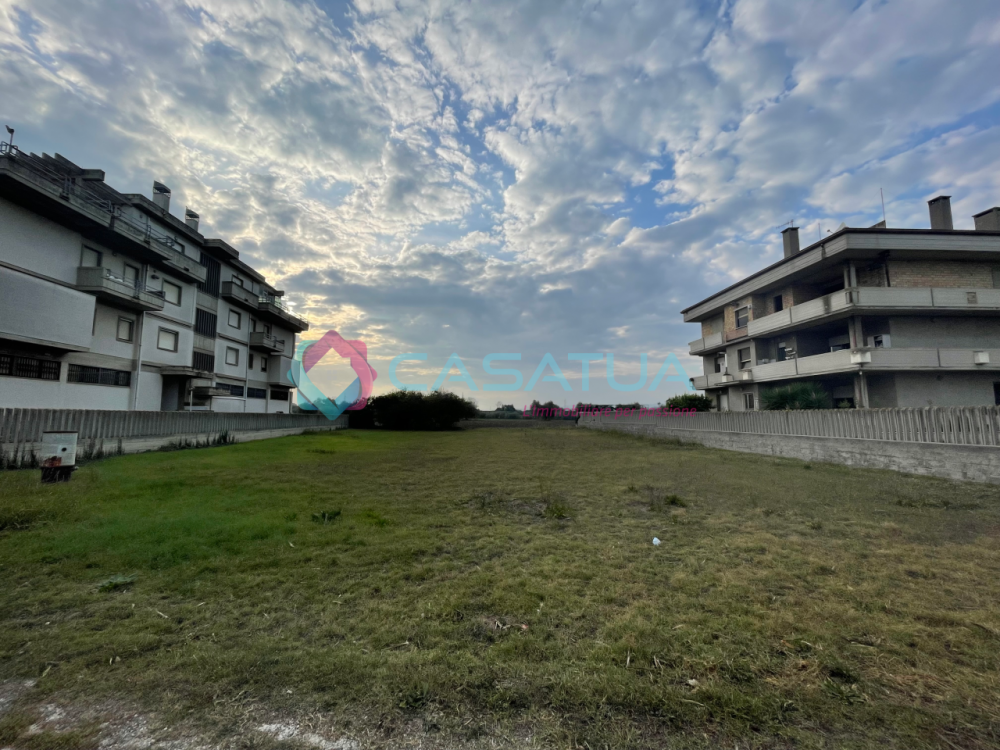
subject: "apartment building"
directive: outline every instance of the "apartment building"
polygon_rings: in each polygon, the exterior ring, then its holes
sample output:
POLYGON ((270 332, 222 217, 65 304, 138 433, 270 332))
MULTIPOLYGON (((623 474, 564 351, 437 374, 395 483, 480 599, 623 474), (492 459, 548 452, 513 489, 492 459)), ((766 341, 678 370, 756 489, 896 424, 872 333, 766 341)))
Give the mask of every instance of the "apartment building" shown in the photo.
POLYGON ((120 193, 105 183, 103 170, 81 168, 58 154, 35 156, 3 143, 0 152, 0 406, 157 411, 204 410, 287 414, 292 404, 288 373, 297 335, 309 326, 282 303, 283 294, 240 258, 238 252, 223 240, 206 238, 199 232, 199 215, 188 208, 183 220, 170 213, 170 189, 155 181, 151 197, 120 193))
POLYGON ((784 259, 682 311, 686 322, 700 323, 702 337, 690 343, 690 353, 704 359, 704 374, 691 381, 712 398, 719 411, 757 410, 762 390, 802 380, 821 385, 837 405, 867 408, 1000 404, 1000 207, 975 215, 975 230, 954 230, 949 196, 940 196, 929 202, 931 229, 887 229, 883 223, 866 229, 844 228, 801 250, 797 227, 784 230, 784 259))

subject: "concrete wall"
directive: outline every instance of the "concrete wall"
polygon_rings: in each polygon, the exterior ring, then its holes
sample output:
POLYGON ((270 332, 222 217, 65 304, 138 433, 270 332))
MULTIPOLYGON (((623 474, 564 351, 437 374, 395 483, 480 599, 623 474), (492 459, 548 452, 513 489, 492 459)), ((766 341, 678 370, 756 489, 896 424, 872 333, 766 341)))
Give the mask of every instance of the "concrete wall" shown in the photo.
POLYGON ((895 374, 896 402, 895 406, 902 407, 987 405, 995 405, 993 384, 1000 381, 1000 372, 962 372, 938 374, 931 372, 899 372, 895 374))
MULTIPOLYGON (((85 406, 93 409, 128 410, 131 388, 124 387, 71 383, 66 383, 68 365, 64 361, 61 365, 61 382, 11 377, 0 378, 0 409, 9 408, 19 408, 26 404, 44 404, 47 408, 58 409, 76 409, 85 406)), ((157 409, 159 396, 157 393, 157 409)))
POLYGON ((159 317, 151 313, 147 313, 145 317, 145 328, 142 341, 142 361, 146 363, 189 367, 192 363, 193 339, 193 329, 187 327, 176 322, 159 317), (178 349, 175 353, 157 348, 158 332, 161 327, 178 333, 178 349))
MULTIPOLYGON (((91 295, 4 267, 0 267, 0 330, 30 342, 49 342, 81 349, 90 348, 95 307, 95 298, 91 295)), ((6 228, 0 232, 0 238, 6 234, 6 228)))
POLYGON ((1000 348, 1000 318, 992 317, 945 317, 899 316, 888 319, 892 348, 908 348, 987 349, 1000 348))
POLYGON ((726 450, 794 458, 812 462, 836 463, 861 468, 887 469, 907 473, 943 477, 953 479, 1000 484, 1000 447, 888 441, 833 437, 815 437, 692 430, 662 427, 651 424, 629 424, 607 420, 588 422, 581 419, 580 426, 594 429, 609 430, 656 438, 673 439, 726 450))
POLYGON ((76 284, 77 269, 80 265, 83 244, 81 235, 33 213, 0 197, 0 259, 6 262, 69 284, 76 284))
POLYGON ((333 422, 322 416, 296 415, 220 414, 209 412, 141 412, 44 409, 0 409, 0 451, 8 456, 40 451, 42 432, 53 430, 75 431, 79 432, 79 454, 90 444, 110 452, 115 451, 120 440, 125 453, 153 450, 183 440, 206 441, 226 431, 241 441, 302 433, 307 430, 328 430, 343 429, 348 426, 348 418, 343 415, 333 422))

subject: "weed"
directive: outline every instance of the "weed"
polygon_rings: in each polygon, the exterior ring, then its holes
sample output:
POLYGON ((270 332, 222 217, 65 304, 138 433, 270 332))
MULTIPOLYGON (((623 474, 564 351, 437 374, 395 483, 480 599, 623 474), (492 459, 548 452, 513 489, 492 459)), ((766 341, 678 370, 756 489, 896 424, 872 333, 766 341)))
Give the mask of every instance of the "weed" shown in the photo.
POLYGON ((541 514, 546 518, 560 520, 568 518, 570 509, 568 505, 560 500, 556 499, 551 499, 546 501, 541 514))
POLYGON ((342 512, 340 509, 329 511, 324 511, 317 513, 313 513, 311 517, 313 522, 325 525, 334 522, 341 516, 342 512))
POLYGON ((676 494, 667 494, 665 490, 651 485, 645 485, 644 490, 648 500, 650 510, 656 512, 662 511, 670 507, 687 507, 687 502, 676 494))
POLYGON ((137 575, 128 575, 128 576, 117 574, 103 581, 97 585, 97 590, 103 592, 109 592, 127 588, 137 579, 137 575))

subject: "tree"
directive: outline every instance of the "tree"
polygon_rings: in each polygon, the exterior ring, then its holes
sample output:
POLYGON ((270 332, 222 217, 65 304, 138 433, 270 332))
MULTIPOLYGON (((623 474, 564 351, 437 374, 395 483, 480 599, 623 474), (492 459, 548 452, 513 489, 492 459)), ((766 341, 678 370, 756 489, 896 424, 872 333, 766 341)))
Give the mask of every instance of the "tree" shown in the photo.
POLYGON ((762 410, 798 410, 829 409, 832 405, 831 397, 819 384, 808 382, 797 382, 787 385, 764 390, 760 393, 760 404, 762 410))
POLYGON ((713 402, 709 397, 699 394, 692 394, 688 393, 675 396, 665 401, 663 407, 669 409, 673 408, 680 409, 694 409, 695 411, 704 412, 710 411, 713 407, 713 402))
POLYGON ((406 391, 395 391, 369 399, 366 408, 358 412, 350 412, 350 426, 355 427, 379 427, 392 430, 440 430, 453 429, 461 419, 471 419, 479 415, 476 403, 451 392, 433 392, 426 395, 420 392, 406 391))

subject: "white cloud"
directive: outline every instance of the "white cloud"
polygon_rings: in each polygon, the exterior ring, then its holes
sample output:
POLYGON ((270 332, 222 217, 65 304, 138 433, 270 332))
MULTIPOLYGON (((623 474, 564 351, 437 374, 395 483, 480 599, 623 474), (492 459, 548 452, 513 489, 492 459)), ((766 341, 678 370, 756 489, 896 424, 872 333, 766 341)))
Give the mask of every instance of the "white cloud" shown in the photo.
POLYGON ((107 169, 111 185, 143 193, 155 177, 171 184, 177 205, 197 208, 208 231, 228 238, 280 283, 316 325, 333 325, 369 341, 376 357, 404 351, 467 352, 471 361, 490 351, 524 351, 528 375, 544 351, 618 351, 624 367, 630 352, 680 353, 697 333, 680 323, 679 309, 780 257, 776 225, 796 217, 808 232, 840 224, 863 225, 882 218, 877 189, 884 188, 890 225, 926 226, 925 200, 936 192, 951 192, 958 226, 971 225, 967 215, 1000 202, 1000 78, 1000 7, 993 1, 732 0, 714 8, 692 1, 630 0, 466 3, 455 0, 363 0, 330 15, 311 1, 191 0, 58 2, 0 0, 0 114, 17 127, 21 145, 107 169))

